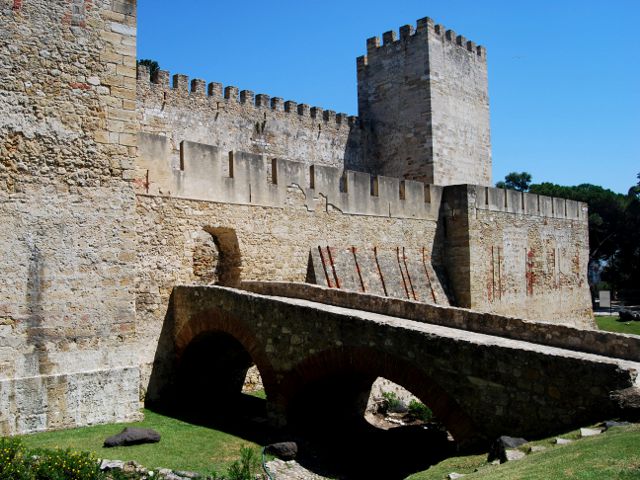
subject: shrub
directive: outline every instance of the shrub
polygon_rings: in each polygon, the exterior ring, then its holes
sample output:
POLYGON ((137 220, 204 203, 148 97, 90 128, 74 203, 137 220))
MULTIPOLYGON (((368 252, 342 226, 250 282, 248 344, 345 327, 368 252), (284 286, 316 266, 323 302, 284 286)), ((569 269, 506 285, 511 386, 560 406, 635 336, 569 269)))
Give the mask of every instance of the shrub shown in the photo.
POLYGON ((11 438, 0 438, 0 479, 25 480, 31 480, 32 477, 29 465, 29 459, 27 456, 26 451, 20 440, 11 438))
POLYGON ((227 474, 228 480, 254 480, 260 468, 260 460, 258 454, 251 448, 243 446, 240 451, 240 459, 232 463, 227 470, 227 474))
POLYGON ((9 438, 0 438, 0 480, 100 480, 106 477, 100 470, 97 460, 92 454, 81 452, 74 452, 70 450, 37 450, 33 451, 26 449, 19 439, 9 438))
POLYGON ((390 391, 382 392, 382 398, 383 400, 380 409, 383 413, 392 412, 404 412, 408 409, 405 404, 398 396, 395 392, 390 391))
POLYGON ((427 422, 433 419, 433 413, 429 407, 418 401, 414 399, 412 399, 408 407, 409 415, 417 420, 422 420, 420 421, 427 422))
POLYGON ((72 451, 68 450, 49 450, 38 452, 38 458, 34 463, 32 467, 34 475, 34 480, 75 480, 98 479, 103 477, 96 459, 92 454, 72 451))

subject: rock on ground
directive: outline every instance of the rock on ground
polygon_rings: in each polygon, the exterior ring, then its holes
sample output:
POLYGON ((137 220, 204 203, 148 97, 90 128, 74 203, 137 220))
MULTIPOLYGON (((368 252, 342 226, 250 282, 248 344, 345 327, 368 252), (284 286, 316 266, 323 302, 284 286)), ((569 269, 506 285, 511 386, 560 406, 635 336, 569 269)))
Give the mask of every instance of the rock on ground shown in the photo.
POLYGON ((530 454, 531 453, 535 453, 539 452, 544 451, 548 448, 547 447, 540 445, 532 445, 534 446, 530 446, 528 450, 530 454))
POLYGON ((107 438, 104 442, 104 447, 127 446, 148 443, 155 443, 159 442, 161 438, 159 433, 152 429, 139 428, 133 427, 126 427, 120 433, 107 438))
POLYGON ((560 438, 556 438, 554 442, 558 445, 564 445, 568 444, 573 443, 573 440, 569 439, 560 438))
POLYGON ((285 461, 278 459, 274 460, 266 463, 266 465, 272 477, 278 480, 328 480, 327 478, 318 475, 306 469, 293 460, 285 461))
POLYGON ((616 427, 626 426, 630 425, 630 423, 625 421, 619 422, 621 421, 607 421, 601 424, 601 425, 605 430, 605 431, 611 428, 616 427))
POLYGON ((527 455, 525 453, 517 449, 506 449, 505 452, 504 458, 504 462, 513 461, 519 460, 525 457, 527 455))
POLYGON ((271 444, 265 447, 265 452, 272 455, 276 456, 283 460, 290 460, 294 459, 297 455, 298 451, 298 445, 294 442, 280 442, 278 443, 271 444))
POLYGON ((100 466, 100 470, 103 471, 108 471, 116 469, 121 470, 124 468, 124 461, 116 460, 111 460, 103 459, 101 462, 100 466))
POLYGON ((491 445, 489 452, 487 461, 491 462, 496 459, 498 459, 502 462, 508 461, 506 454, 506 449, 514 449, 529 442, 526 439, 517 437, 501 436, 491 445))
POLYGON ((640 311, 637 311, 629 309, 622 309, 619 311, 619 315, 620 321, 640 321, 640 311))

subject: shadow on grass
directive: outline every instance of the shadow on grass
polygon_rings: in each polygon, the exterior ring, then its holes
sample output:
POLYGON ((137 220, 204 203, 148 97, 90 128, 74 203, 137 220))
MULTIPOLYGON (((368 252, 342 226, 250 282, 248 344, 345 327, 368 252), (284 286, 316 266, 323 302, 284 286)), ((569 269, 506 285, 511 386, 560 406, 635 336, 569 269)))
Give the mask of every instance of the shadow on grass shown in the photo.
POLYGON ((148 405, 149 410, 196 425, 221 431, 260 445, 283 441, 296 441, 300 449, 296 461, 304 467, 319 475, 341 479, 384 478, 389 480, 406 478, 410 474, 423 470, 457 453, 455 443, 447 440, 445 432, 420 426, 403 426, 386 430, 374 427, 363 418, 344 420, 329 417, 319 412, 309 412, 308 420, 286 430, 272 428, 267 420, 265 400, 254 396, 243 394, 223 404, 180 405, 176 403, 172 406, 148 405))

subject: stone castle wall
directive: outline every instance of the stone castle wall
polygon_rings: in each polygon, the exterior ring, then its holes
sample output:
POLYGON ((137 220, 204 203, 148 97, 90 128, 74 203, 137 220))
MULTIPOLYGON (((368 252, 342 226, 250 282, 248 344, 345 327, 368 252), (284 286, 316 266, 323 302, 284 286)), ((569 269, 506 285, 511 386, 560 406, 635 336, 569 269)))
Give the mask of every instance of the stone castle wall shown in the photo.
MULTIPOLYGON (((308 200, 296 187, 289 190, 286 208, 244 204, 237 204, 147 195, 137 195, 138 223, 137 227, 139 274, 136 305, 137 315, 136 331, 139 339, 143 366, 143 389, 147 389, 156 350, 163 326, 171 293, 175 285, 191 285, 205 283, 198 259, 201 251, 207 251, 208 239, 215 236, 219 249, 229 252, 234 250, 223 237, 231 232, 237 245, 240 280, 260 280, 305 281, 310 249, 328 245, 338 247, 354 246, 362 249, 406 247, 413 250, 425 248, 438 260, 437 224, 435 220, 383 217, 364 215, 346 215, 335 209, 327 206, 325 198, 317 197, 312 212, 307 208, 308 200)), ((158 380, 152 380, 147 398, 154 399, 157 394, 158 380)), ((161 354, 155 364, 156 375, 161 376, 163 358, 161 354)))
POLYGON ((486 50, 440 25, 434 25, 431 19, 425 18, 418 21, 416 29, 409 25, 401 27, 399 39, 395 31, 385 32, 382 46, 377 36, 367 40, 367 55, 358 59, 358 94, 360 118, 367 136, 367 144, 361 168, 374 173, 399 176, 438 185, 472 184, 491 185, 491 157, 486 50))
POLYGON ((169 138, 174 165, 178 165, 180 141, 187 141, 218 146, 225 151, 236 150, 277 158, 326 166, 341 167, 347 164, 357 164, 361 155, 361 134, 357 117, 283 99, 246 90, 239 91, 235 86, 224 87, 218 83, 207 83, 197 78, 190 82, 185 75, 174 75, 170 86, 168 72, 160 71, 150 83, 147 69, 143 68, 139 71, 138 86, 138 115, 142 132, 162 135, 169 138))
POLYGON ((45 0, 13 1, 0 1, 0 220, 2 227, 0 240, 0 435, 136 419, 139 415, 139 361, 133 348, 135 329, 134 287, 135 269, 135 197, 131 182, 136 153, 135 98, 135 1, 110 0, 45 0))
POLYGON ((447 236, 445 257, 457 305, 477 310, 586 328, 595 328, 592 315, 590 294, 586 278, 588 259, 588 217, 586 203, 494 188, 463 185, 446 188, 444 198, 447 203, 445 217, 447 236))

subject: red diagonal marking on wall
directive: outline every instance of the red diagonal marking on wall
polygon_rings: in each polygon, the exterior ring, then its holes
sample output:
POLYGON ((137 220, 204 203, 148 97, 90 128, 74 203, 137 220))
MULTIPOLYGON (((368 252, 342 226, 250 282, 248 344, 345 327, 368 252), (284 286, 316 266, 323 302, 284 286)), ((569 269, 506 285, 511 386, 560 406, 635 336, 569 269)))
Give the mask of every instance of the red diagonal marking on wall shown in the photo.
POLYGON ((385 296, 388 296, 386 286, 382 272, 379 262, 377 252, 377 247, 374 247, 374 256, 379 276, 385 296))
POLYGON ((398 266, 401 274, 403 284, 407 298, 408 299, 410 299, 410 296, 405 277, 402 267, 400 257, 400 252, 399 247, 396 247, 397 259, 398 266))
POLYGON ((356 269, 359 279, 361 286, 362 291, 366 293, 366 290, 361 271, 360 267, 358 263, 356 252, 356 247, 351 246, 353 247, 351 248, 355 264, 356 269))
POLYGON ((333 285, 329 276, 326 265, 322 249, 319 245, 318 249, 325 276, 327 283, 328 288, 333 288, 333 285))
POLYGON ((434 302, 437 303, 437 300, 434 288, 432 282, 432 280, 429 273, 426 260, 425 248, 423 246, 422 248, 422 259, 425 272, 426 276, 429 286, 432 297, 434 302))
POLYGON ((340 282, 336 270, 333 258, 330 247, 328 245, 327 247, 327 251, 333 274, 336 284, 336 286, 339 290, 341 287, 340 282))

